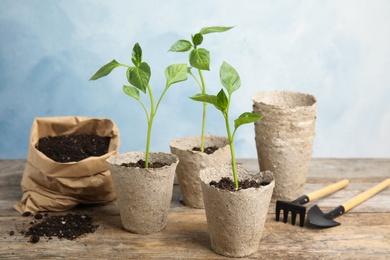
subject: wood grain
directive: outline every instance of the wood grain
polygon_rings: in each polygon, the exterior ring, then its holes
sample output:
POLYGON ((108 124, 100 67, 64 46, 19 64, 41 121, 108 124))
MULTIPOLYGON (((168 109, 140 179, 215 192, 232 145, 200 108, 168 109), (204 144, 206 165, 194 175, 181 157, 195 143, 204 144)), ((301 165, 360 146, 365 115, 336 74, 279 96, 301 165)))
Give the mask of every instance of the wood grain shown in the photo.
MULTIPOLYGON (((25 160, 0 160, 0 259, 45 259, 49 258, 64 259, 206 259, 227 259, 217 255, 211 250, 204 210, 188 208, 182 205, 179 187, 175 185, 167 227, 161 232, 149 235, 138 235, 127 232, 122 228, 116 202, 101 205, 77 207, 71 212, 84 212, 93 216, 99 228, 95 233, 86 235, 74 241, 54 239, 50 240, 41 239, 37 244, 31 244, 20 232, 28 229, 31 218, 22 217, 12 207, 21 197, 20 182, 24 167, 25 160), (14 235, 10 236, 10 231, 15 231, 14 235)), ((335 220, 342 224, 336 227, 327 229, 303 228, 286 223, 275 221, 275 202, 271 202, 267 219, 258 252, 247 259, 388 259, 390 248, 390 188, 388 188, 335 220)), ((310 192, 347 177, 351 182, 346 188, 328 196, 309 203, 308 207, 317 204, 325 211, 330 210, 390 176, 390 159, 313 159, 309 174, 305 191, 310 192)), ((257 159, 242 159, 238 160, 253 172, 258 170, 257 159)), ((52 215, 65 213, 49 213, 52 215)))

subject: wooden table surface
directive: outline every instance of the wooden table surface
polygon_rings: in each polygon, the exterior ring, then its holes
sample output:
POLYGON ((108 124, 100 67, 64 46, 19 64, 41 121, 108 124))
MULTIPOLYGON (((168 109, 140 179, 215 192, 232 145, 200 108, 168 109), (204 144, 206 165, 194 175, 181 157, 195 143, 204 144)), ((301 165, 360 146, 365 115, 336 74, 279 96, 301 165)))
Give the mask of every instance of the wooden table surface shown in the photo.
MULTIPOLYGON (((85 235, 73 241, 54 238, 50 240, 43 239, 34 245, 19 232, 29 227, 30 218, 23 217, 12 207, 22 196, 20 183, 24 168, 25 160, 0 160, 0 259, 46 259, 50 258, 63 259, 226 259, 211 250, 204 210, 188 208, 182 205, 180 190, 176 184, 166 228, 162 231, 151 235, 139 235, 130 233, 122 229, 118 209, 115 201, 107 204, 76 208, 70 212, 81 212, 92 215, 99 227, 95 233, 85 235), (10 231, 16 232, 11 236, 10 231)), ((291 225, 291 223, 275 222, 275 203, 271 202, 267 219, 258 251, 247 259, 390 259, 390 187, 336 219, 342 225, 326 229, 316 229, 291 225)), ((316 203, 326 212, 385 179, 390 177, 390 159, 313 159, 306 184, 306 193, 345 178, 350 179, 350 184, 344 189, 326 197, 307 204, 308 208, 316 203)), ((242 159, 238 161, 243 164, 251 171, 258 171, 257 159, 242 159)))

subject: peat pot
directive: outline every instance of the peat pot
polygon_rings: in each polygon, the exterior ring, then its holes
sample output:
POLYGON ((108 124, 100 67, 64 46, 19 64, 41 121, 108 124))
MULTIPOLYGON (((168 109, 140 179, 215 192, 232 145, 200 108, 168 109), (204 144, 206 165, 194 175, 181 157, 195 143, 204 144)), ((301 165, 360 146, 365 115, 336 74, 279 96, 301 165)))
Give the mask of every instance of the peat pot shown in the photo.
POLYGON ((120 166, 124 163, 137 163, 140 159, 145 160, 145 152, 128 152, 112 156, 108 160, 114 186, 117 196, 117 202, 122 224, 125 229, 133 233, 144 234, 149 234, 157 232, 161 230, 165 227, 172 197, 173 186, 175 171, 179 158, 175 155, 167 153, 150 153, 149 162, 157 162, 166 163, 169 165, 159 168, 146 168, 120 166))
POLYGON ((179 158, 179 162, 176 171, 177 178, 182 195, 184 204, 189 207, 196 208, 204 208, 202 193, 199 176, 200 171, 203 169, 214 165, 230 163, 230 146, 227 137, 221 136, 214 136, 206 133, 205 138, 205 147, 215 146, 220 148, 211 154, 202 153, 198 151, 193 151, 192 148, 200 146, 201 138, 200 136, 194 136, 171 140, 170 147, 171 153, 177 155, 179 158))
POLYGON ((232 168, 230 164, 226 164, 201 170, 200 176, 206 215, 212 250, 218 254, 231 257, 243 257, 251 255, 257 251, 262 234, 266 219, 273 190, 275 183, 274 178, 272 173, 268 171, 255 174, 250 173, 241 165, 237 165, 237 172, 239 180, 252 179, 261 182, 267 182, 270 184, 256 188, 243 189, 233 192, 217 188, 208 184, 212 181, 219 182, 222 177, 232 177, 232 168))
POLYGON ((275 175, 275 186, 273 199, 290 201, 296 199, 304 194, 304 188, 311 160, 315 130, 316 116, 316 98, 312 95, 303 93, 287 91, 273 91, 271 92, 261 92, 257 93, 252 96, 254 113, 260 114, 264 117, 255 123, 255 136, 259 165, 261 171, 269 170, 275 175))

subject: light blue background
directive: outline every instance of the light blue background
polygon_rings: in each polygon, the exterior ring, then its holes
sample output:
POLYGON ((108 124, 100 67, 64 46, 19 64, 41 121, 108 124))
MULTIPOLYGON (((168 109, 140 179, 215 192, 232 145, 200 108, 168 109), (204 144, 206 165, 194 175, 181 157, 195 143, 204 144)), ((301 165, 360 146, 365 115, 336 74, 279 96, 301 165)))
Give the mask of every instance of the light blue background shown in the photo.
MULTIPOLYGON (((0 0, 0 158, 26 158, 29 133, 34 117, 73 115, 110 118, 115 121, 121 132, 121 152, 132 150, 144 150, 146 123, 143 112, 138 103, 122 93, 122 84, 126 83, 123 70, 114 72, 110 77, 96 81, 88 81, 98 68, 114 58, 121 62, 130 64, 131 49, 137 41, 142 46, 145 59, 152 67, 152 85, 157 96, 161 91, 165 80, 163 71, 168 64, 187 61, 187 54, 167 52, 172 43, 181 38, 187 39, 203 27, 219 25, 237 27, 225 33, 206 35, 203 46, 211 51, 211 72, 205 72, 209 93, 216 93, 221 87, 218 76, 219 67, 224 60, 234 66, 241 76, 242 86, 235 94, 231 109, 234 117, 252 108, 251 94, 259 91, 290 90, 314 94, 318 100, 316 137, 313 157, 390 157, 390 0, 313 1, 254 1, 238 0, 201 1, 173 0, 169 1, 81 0, 56 1, 30 0, 0 0)), ((199 91, 191 79, 185 83, 171 86, 158 112, 153 130, 152 151, 169 151, 168 143, 172 138, 200 134, 201 105, 187 98, 199 91)), ((237 157, 256 157, 253 125, 241 127, 236 136, 237 157)), ((210 106, 207 131, 214 134, 225 135, 222 116, 210 106)))

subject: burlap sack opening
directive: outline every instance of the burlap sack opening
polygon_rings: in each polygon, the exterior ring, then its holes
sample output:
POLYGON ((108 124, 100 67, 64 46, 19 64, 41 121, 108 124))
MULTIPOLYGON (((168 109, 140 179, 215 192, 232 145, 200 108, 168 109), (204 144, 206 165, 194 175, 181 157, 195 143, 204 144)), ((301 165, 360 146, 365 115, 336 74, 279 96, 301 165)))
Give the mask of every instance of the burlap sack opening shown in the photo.
POLYGON ((21 201, 13 206, 21 214, 28 211, 33 213, 43 211, 63 211, 68 210, 80 204, 96 204, 109 202, 116 198, 108 165, 106 159, 113 154, 116 154, 119 148, 119 130, 113 121, 103 118, 91 118, 76 116, 61 117, 35 118, 33 122, 30 134, 28 153, 26 164, 21 183, 23 194, 21 201), (35 148, 39 138, 50 136, 68 135, 69 134, 94 134, 111 137, 108 153, 102 156, 96 157, 90 157, 78 162, 60 163, 54 161, 35 148))

